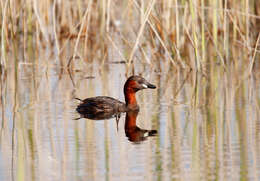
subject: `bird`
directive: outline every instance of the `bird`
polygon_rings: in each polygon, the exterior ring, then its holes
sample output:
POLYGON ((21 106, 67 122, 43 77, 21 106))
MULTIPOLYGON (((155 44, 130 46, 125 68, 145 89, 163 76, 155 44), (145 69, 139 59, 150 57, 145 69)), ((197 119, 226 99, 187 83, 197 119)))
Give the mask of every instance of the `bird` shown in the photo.
POLYGON ((150 83, 142 77, 137 75, 132 75, 134 76, 129 77, 125 83, 124 86, 124 91, 125 103, 111 97, 105 96, 100 96, 87 98, 83 100, 78 98, 75 98, 81 101, 81 103, 77 106, 76 111, 80 114, 85 116, 82 117, 95 117, 95 115, 111 115, 129 111, 135 111, 139 110, 139 107, 137 103, 135 94, 140 90, 147 89, 154 89, 157 87, 156 86, 150 83))

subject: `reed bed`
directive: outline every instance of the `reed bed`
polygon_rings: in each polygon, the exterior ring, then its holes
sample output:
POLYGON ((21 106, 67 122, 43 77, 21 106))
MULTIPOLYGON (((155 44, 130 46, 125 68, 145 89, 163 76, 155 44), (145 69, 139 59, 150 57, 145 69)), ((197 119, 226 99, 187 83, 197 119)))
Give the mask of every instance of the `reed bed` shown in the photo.
POLYGON ((104 61, 109 49, 115 48, 122 60, 126 60, 128 68, 133 62, 143 62, 156 65, 158 61, 168 62, 176 69, 191 69, 208 73, 212 68, 219 65, 229 72, 232 67, 239 72, 250 73, 255 69, 259 69, 259 54, 260 6, 257 0, 250 1, 246 0, 235 2, 226 0, 222 1, 193 0, 185 1, 172 0, 164 1, 151 0, 147 1, 95 1, 91 0, 87 1, 78 0, 74 1, 46 0, 42 1, 30 0, 19 1, 15 0, 3 0, 1 4, 0 12, 1 16, 1 67, 5 68, 9 63, 6 58, 6 53, 17 54, 13 44, 19 44, 19 50, 22 46, 23 52, 19 62, 27 62, 34 58, 27 54, 33 50, 33 54, 37 54, 41 49, 46 48, 58 57, 65 53, 67 45, 73 43, 71 47, 72 51, 66 54, 66 62, 59 62, 63 66, 72 57, 81 57, 82 62, 88 63, 96 58, 104 61))

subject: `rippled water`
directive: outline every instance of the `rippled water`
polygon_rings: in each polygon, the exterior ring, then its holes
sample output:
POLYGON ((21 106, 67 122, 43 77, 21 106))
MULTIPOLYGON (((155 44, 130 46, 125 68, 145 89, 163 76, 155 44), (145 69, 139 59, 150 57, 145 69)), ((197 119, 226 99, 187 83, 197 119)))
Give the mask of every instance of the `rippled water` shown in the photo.
POLYGON ((80 116, 74 111, 78 102, 75 97, 83 98, 101 95, 106 95, 124 101, 123 86, 126 79, 126 64, 107 64, 101 65, 97 62, 89 65, 85 70, 75 71, 71 74, 55 65, 48 66, 29 64, 19 64, 17 71, 10 68, 2 75, 1 86, 1 119, 0 158, 0 180, 42 180, 46 181, 61 180, 156 180, 260 180, 260 120, 259 115, 260 97, 259 82, 256 76, 245 77, 241 80, 219 70, 214 71, 211 78, 191 72, 177 72, 165 70, 160 72, 149 65, 138 65, 135 73, 140 74, 158 87, 154 90, 145 90, 138 92, 138 101, 141 108, 137 118, 137 126, 142 129, 153 129, 158 131, 158 135, 144 138, 143 135, 137 134, 132 137, 126 137, 125 126, 126 115, 122 113, 117 129, 116 118, 96 121, 83 118, 76 120, 80 116))

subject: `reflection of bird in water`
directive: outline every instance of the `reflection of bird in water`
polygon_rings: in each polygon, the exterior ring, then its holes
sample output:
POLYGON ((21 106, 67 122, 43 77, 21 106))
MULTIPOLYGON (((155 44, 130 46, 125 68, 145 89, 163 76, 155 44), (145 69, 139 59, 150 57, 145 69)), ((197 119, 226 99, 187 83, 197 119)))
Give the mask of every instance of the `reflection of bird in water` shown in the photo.
MULTIPOLYGON (((148 130, 139 128, 136 124, 136 121, 139 110, 136 111, 128 111, 126 112, 125 123, 125 134, 129 141, 136 143, 139 143, 146 140, 149 136, 153 136, 157 135, 157 130, 148 130)), ((95 120, 100 120, 109 119, 115 117, 116 119, 117 129, 118 131, 118 125, 120 118, 120 113, 116 114, 107 113, 101 112, 102 113, 94 114, 81 114, 81 118, 85 118, 95 120)))
POLYGON ((129 141, 136 143, 140 143, 140 142, 145 140, 150 136, 155 136, 157 134, 157 130, 148 130, 139 128, 136 124, 136 120, 138 113, 138 111, 129 111, 126 113, 125 126, 125 133, 128 138, 129 141))
POLYGON ((77 118, 75 120, 81 119, 81 118, 85 118, 95 120, 104 120, 112 118, 114 118, 115 116, 117 125, 117 129, 118 131, 118 126, 119 120, 121 116, 121 113, 120 112, 114 113, 116 112, 99 112, 95 114, 84 113, 86 114, 80 114, 80 118, 77 118))
MULTIPOLYGON (((125 134, 129 141, 136 143, 139 143, 146 140, 148 137, 157 135, 157 130, 148 130, 139 128, 136 124, 136 121, 139 110, 135 111, 128 111, 126 112, 125 123, 125 134)), ((118 131, 118 125, 120 118, 120 113, 116 114, 107 113, 101 112, 102 113, 94 114, 81 114, 81 118, 85 118, 95 120, 101 120, 113 118, 115 117, 116 118, 117 128, 118 131)))
POLYGON ((110 115, 111 114, 116 114, 120 112, 124 112, 132 110, 139 110, 139 107, 136 100, 135 93, 140 90, 149 88, 154 89, 157 87, 153 85, 140 76, 132 76, 130 77, 129 77, 124 86, 125 103, 122 102, 113 98, 105 96, 101 96, 89 98, 87 98, 83 100, 76 98, 82 102, 77 106, 77 108, 76 109, 78 113, 86 115, 86 114, 94 116, 100 114, 104 114, 106 113, 110 115))

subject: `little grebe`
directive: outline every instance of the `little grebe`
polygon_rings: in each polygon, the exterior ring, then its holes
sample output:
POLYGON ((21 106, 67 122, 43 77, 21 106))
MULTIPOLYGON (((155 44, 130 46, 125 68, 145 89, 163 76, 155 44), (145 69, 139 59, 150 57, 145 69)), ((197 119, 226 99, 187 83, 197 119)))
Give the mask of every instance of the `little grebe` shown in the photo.
POLYGON ((130 76, 124 85, 124 89, 125 103, 122 102, 113 98, 105 96, 101 96, 89 98, 82 100, 81 99, 82 103, 78 105, 76 109, 78 113, 83 114, 90 114, 111 113, 115 114, 117 113, 136 110, 140 110, 136 100, 135 93, 140 90, 149 88, 155 90, 156 86, 151 84, 146 80, 140 76, 130 76))

